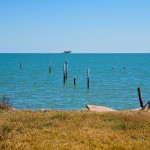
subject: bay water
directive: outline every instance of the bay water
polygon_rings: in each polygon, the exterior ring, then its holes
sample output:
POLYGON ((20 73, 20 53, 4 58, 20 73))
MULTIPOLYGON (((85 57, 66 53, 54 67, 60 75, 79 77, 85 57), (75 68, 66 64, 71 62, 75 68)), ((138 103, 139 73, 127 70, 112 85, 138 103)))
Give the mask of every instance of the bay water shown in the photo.
POLYGON ((56 54, 18 54, 0 54, 0 99, 5 95, 9 97, 12 106, 18 109, 30 109, 35 110, 43 108, 48 108, 58 110, 77 110, 85 108, 86 104, 104 106, 119 110, 126 109, 131 109, 139 107, 139 103, 137 91, 137 87, 141 87, 143 99, 145 104, 150 98, 150 54, 103 54, 62 54, 64 53, 56 54), (67 58, 68 64, 68 78, 66 84, 63 84, 63 65, 67 58), (87 70, 88 66, 90 69, 90 87, 88 91, 87 87, 87 70), (76 86, 73 85, 74 80, 74 76, 76 76, 76 86), (49 71, 50 61, 51 63, 51 74, 49 71), (20 62, 21 64, 21 70, 20 67, 20 62))

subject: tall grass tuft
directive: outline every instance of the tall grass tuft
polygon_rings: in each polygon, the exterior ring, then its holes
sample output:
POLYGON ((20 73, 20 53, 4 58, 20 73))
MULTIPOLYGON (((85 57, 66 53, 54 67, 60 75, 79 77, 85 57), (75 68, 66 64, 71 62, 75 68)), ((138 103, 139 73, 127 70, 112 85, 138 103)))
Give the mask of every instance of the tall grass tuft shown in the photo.
POLYGON ((4 97, 0 98, 0 109, 7 110, 7 109, 11 109, 11 105, 9 97, 5 95, 2 96, 4 97))

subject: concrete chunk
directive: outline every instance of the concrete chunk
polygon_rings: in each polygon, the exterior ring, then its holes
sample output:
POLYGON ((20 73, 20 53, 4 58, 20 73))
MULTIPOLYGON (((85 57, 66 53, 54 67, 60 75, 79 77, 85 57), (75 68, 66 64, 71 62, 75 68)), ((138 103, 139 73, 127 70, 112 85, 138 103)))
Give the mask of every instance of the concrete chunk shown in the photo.
POLYGON ((43 112, 47 112, 52 110, 48 108, 42 108, 44 109, 40 109, 39 111, 43 112))
POLYGON ((102 112, 113 111, 118 111, 107 107, 101 106, 90 105, 86 105, 86 108, 89 110, 98 112, 102 112))

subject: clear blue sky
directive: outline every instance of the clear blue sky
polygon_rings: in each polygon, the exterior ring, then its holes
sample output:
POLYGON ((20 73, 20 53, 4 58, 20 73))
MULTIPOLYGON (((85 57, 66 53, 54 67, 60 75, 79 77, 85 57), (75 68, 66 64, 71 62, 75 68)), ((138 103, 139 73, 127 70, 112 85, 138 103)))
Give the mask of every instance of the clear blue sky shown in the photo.
POLYGON ((79 53, 92 52, 98 53, 117 52, 150 52, 150 0, 0 0, 0 52, 45 52, 50 53, 61 52, 65 50, 71 50, 76 53, 81 52, 79 53))

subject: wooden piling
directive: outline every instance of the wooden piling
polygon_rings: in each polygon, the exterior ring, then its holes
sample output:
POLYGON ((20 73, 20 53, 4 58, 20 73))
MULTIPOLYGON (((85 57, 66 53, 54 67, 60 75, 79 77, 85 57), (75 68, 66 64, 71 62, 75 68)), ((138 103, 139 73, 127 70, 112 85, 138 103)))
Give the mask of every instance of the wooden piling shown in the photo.
POLYGON ((20 69, 22 69, 22 65, 20 61, 20 69))
POLYGON ((68 73, 68 62, 66 58, 65 65, 65 77, 67 81, 68 73))
POLYGON ((63 66, 63 82, 65 85, 66 78, 66 74, 65 63, 63 66))
POLYGON ((88 66, 87 73, 87 89, 89 89, 90 76, 90 68, 88 66))
POLYGON ((141 91, 140 87, 139 86, 137 89, 138 90, 138 94, 140 103, 140 105, 143 109, 143 101, 141 91))
POLYGON ((76 76, 74 76, 74 86, 76 86, 76 76))
POLYGON ((49 73, 51 73, 52 67, 51 68, 51 63, 50 61, 49 69, 49 73))

